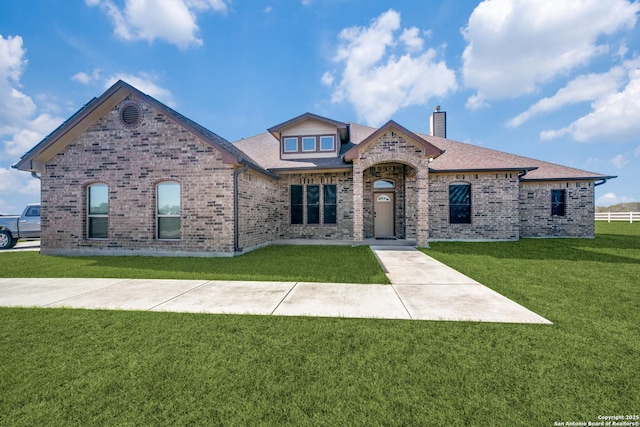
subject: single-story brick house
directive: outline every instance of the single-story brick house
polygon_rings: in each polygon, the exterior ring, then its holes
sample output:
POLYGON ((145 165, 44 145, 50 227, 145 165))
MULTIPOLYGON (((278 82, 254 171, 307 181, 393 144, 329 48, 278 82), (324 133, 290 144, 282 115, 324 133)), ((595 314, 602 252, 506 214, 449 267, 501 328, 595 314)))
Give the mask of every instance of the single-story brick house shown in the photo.
POLYGON ((438 240, 513 240, 525 237, 594 237, 594 187, 613 177, 571 168, 446 139, 446 113, 435 110, 431 119, 432 135, 417 134, 391 120, 378 129, 306 113, 272 127, 267 132, 231 143, 126 83, 120 80, 99 97, 93 99, 20 159, 14 167, 41 177, 42 230, 42 254, 132 254, 229 256, 278 241, 296 239, 334 240, 359 244, 372 239, 404 239, 421 247, 438 240))

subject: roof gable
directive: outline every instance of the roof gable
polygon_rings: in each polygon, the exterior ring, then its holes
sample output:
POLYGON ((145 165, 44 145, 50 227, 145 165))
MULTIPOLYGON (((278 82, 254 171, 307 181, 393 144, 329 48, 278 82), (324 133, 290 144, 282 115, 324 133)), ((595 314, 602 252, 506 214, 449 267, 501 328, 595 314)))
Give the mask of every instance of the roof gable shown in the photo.
POLYGON ((408 141, 417 146, 424 149, 425 156, 432 157, 436 157, 442 154, 442 150, 429 142, 420 136, 408 130, 392 120, 390 120, 363 140, 344 154, 344 160, 352 160, 360 158, 360 151, 363 150, 385 133, 391 131, 395 132, 399 134, 408 141))
POLYGON ((45 163, 53 157, 88 129, 92 125, 127 97, 131 95, 147 103, 179 125, 187 129, 205 143, 215 148, 221 153, 223 162, 230 165, 247 164, 257 170, 270 176, 276 177, 259 166, 241 151, 223 138, 184 116, 152 97, 142 92, 120 79, 99 97, 93 99, 74 114, 23 156, 13 167, 22 170, 40 172, 44 170, 45 163))
POLYGON ((311 120, 327 124, 336 128, 342 143, 348 142, 348 126, 346 123, 337 121, 331 119, 307 112, 294 118, 267 129, 267 131, 273 135, 277 140, 281 140, 282 132, 286 129, 298 125, 304 121, 311 120))

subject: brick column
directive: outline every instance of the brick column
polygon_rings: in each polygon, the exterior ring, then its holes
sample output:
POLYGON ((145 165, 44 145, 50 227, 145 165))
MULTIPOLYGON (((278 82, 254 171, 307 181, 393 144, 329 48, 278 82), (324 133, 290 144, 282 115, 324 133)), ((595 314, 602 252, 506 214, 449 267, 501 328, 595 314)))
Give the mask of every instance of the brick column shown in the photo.
POLYGON ((428 199, 429 183, 428 161, 425 159, 419 163, 416 173, 417 205, 416 243, 416 246, 421 247, 428 247, 429 231, 429 203, 428 199))
POLYGON ((361 243, 363 239, 363 175, 362 166, 359 160, 354 160, 353 163, 353 240, 357 243, 361 243))

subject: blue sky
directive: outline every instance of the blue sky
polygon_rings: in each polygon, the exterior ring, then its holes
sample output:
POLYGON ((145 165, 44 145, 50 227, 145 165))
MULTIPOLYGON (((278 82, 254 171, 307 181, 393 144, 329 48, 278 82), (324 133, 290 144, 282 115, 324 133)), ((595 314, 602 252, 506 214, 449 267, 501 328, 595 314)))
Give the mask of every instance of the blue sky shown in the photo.
POLYGON ((120 78, 231 141, 254 135, 307 111, 337 120, 377 126, 391 119, 416 132, 429 133, 428 118, 435 105, 441 105, 448 118, 448 138, 619 177, 596 189, 597 205, 640 200, 640 32, 638 28, 639 3, 626 0, 500 0, 473 1, 279 0, 254 1, 228 0, 12 0, 0 2, 0 213, 19 213, 25 203, 39 201, 39 182, 27 173, 10 169, 20 157, 63 121, 120 78))

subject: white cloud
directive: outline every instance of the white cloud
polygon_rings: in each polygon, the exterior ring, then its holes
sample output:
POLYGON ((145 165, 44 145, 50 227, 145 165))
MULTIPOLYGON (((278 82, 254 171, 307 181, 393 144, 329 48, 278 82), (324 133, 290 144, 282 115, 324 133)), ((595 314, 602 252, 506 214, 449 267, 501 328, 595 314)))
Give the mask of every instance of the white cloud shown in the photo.
POLYGON ((40 193, 40 180, 32 177, 29 173, 0 167, 0 214, 19 214, 24 208, 25 200, 29 202, 38 201, 40 193))
POLYGON ((610 163, 617 168, 620 169, 624 168, 629 162, 622 154, 618 154, 613 158, 609 160, 609 164, 610 163))
POLYGON ((614 67, 606 73, 581 75, 571 81, 564 87, 560 89, 552 96, 541 99, 524 112, 515 117, 507 123, 510 127, 515 127, 519 126, 531 118, 539 114, 546 113, 557 110, 567 105, 575 104, 581 102, 597 100, 616 91, 625 79, 626 75, 625 70, 621 67, 614 67))
POLYGON ((640 157, 640 146, 636 147, 636 148, 633 153, 634 157, 640 157))
POLYGON ((631 140, 637 140, 637 136, 640 132, 640 67, 628 72, 628 83, 621 92, 614 92, 595 101, 592 105, 593 111, 585 116, 580 118, 564 128, 553 130, 546 130, 540 133, 541 139, 546 140, 568 135, 574 140, 582 142, 598 141, 611 142, 627 142, 631 140))
POLYGON ((20 86, 19 81, 27 61, 25 57, 25 50, 23 47, 23 39, 19 36, 8 36, 6 39, 0 35, 0 135, 5 135, 14 132, 19 129, 22 123, 35 112, 35 105, 31 98, 16 88, 20 86))
POLYGON ((478 94, 471 96, 466 100, 465 107, 473 111, 489 107, 487 103, 482 95, 478 94))
POLYGON ((626 203, 636 201, 630 198, 622 196, 618 196, 612 192, 608 192, 597 199, 594 203, 598 206, 608 206, 621 203, 626 203))
POLYGON ((20 194, 38 194, 40 191, 40 181, 34 178, 28 173, 27 173, 13 169, 0 168, 0 194, 10 194, 13 192, 20 194))
POLYGON ((100 6, 112 20, 115 34, 125 40, 146 40, 150 43, 157 39, 164 40, 183 49, 193 46, 200 46, 203 42, 197 35, 199 29, 196 22, 196 12, 204 12, 210 10, 223 14, 228 13, 227 3, 223 0, 125 0, 124 9, 119 8, 112 0, 84 0, 88 6, 100 6))
POLYGON ((510 98, 533 92, 542 84, 587 63, 596 56, 611 49, 605 44, 599 44, 599 36, 612 34, 624 28, 633 28, 637 19, 636 13, 640 10, 640 3, 623 0, 579 0, 568 1, 546 0, 485 0, 476 7, 469 19, 468 25, 462 30, 467 45, 463 53, 463 65, 462 72, 465 86, 476 89, 477 94, 488 100, 510 98))
POLYGON ((339 35, 340 45, 334 60, 344 65, 339 83, 331 96, 333 102, 347 101, 353 105, 358 115, 371 125, 379 125, 393 115, 398 109, 413 105, 423 105, 431 98, 445 95, 457 87, 454 72, 446 66, 445 61, 436 61, 436 52, 432 48, 422 52, 422 40, 417 29, 404 30, 398 38, 395 33, 400 29, 400 14, 392 9, 378 16, 368 27, 351 27, 343 29, 339 35), (398 56, 393 49, 399 45, 405 46, 405 52, 398 56))
POLYGON ((25 153, 39 142, 63 122, 63 118, 53 117, 48 114, 42 114, 34 119, 29 121, 25 127, 13 135, 13 139, 6 142, 4 150, 8 155, 17 157, 25 153))
POLYGON ((223 0, 186 0, 185 2, 186 6, 190 9, 195 9, 201 11, 213 10, 220 13, 225 14, 228 12, 228 8, 227 3, 223 0))
POLYGON ((26 61, 22 38, 17 36, 5 39, 0 35, 0 136, 9 136, 10 140, 3 140, 0 149, 1 157, 5 159, 18 156, 24 153, 54 129, 63 119, 46 114, 41 114, 35 117, 36 106, 31 97, 18 90, 13 86, 20 86, 20 80, 26 61))
POLYGON ((72 78, 73 80, 86 85, 98 81, 101 77, 101 70, 97 69, 94 69, 91 74, 83 72, 76 73, 72 78))
POLYGON ((327 71, 322 75, 321 79, 321 83, 325 86, 332 86, 332 85, 334 81, 334 77, 332 73, 328 71, 327 71))
POLYGON ((105 89, 111 86, 119 80, 122 80, 138 89, 139 90, 161 101, 171 107, 175 106, 172 93, 167 89, 161 87, 154 81, 158 79, 154 75, 142 72, 141 72, 136 75, 124 73, 120 73, 107 77, 104 82, 105 89))
POLYGON ((407 51, 412 52, 418 52, 422 50, 424 45, 424 40, 420 36, 419 28, 413 27, 409 29, 404 29, 403 32, 399 38, 399 40, 405 44, 407 51))

